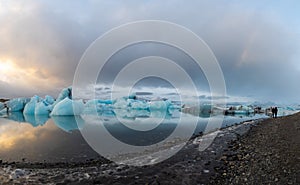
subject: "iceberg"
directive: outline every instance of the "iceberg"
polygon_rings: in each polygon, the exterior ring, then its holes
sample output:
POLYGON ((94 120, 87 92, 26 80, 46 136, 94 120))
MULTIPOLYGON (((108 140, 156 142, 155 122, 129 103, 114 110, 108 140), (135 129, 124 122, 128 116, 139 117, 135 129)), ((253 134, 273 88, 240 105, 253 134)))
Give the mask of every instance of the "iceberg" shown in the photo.
POLYGON ((83 113, 86 114, 93 114, 106 111, 112 111, 112 104, 115 102, 112 100, 108 100, 92 99, 94 100, 90 100, 85 103, 84 109, 83 113))
POLYGON ((4 109, 5 106, 3 105, 5 104, 0 102, 0 112, 3 108, 4 109))
POLYGON ((50 115, 53 116, 66 116, 75 115, 79 115, 83 112, 84 108, 84 104, 83 104, 82 100, 71 100, 70 98, 66 97, 66 98, 55 105, 50 115))
POLYGON ((51 106, 46 105, 44 101, 40 101, 42 102, 38 102, 35 107, 34 114, 37 115, 49 115, 49 114, 51 111, 51 106))
POLYGON ((24 108, 27 102, 28 104, 29 100, 28 98, 16 98, 11 100, 10 100, 7 102, 6 103, 7 106, 11 112, 23 111, 24 108))
POLYGON ((172 104, 171 102, 167 100, 168 101, 154 101, 150 102, 150 107, 149 107, 151 111, 154 110, 167 110, 169 106, 173 105, 172 104))
POLYGON ((121 98, 117 99, 113 105, 113 108, 118 109, 126 109, 128 106, 127 98, 121 98))
POLYGON ((64 88, 60 93, 57 99, 54 103, 54 105, 55 105, 66 98, 72 99, 72 87, 66 87, 68 88, 64 88))
POLYGON ((53 107, 52 105, 55 101, 54 98, 50 97, 52 96, 47 95, 46 94, 45 99, 44 99, 40 102, 37 103, 35 109, 34 114, 37 115, 50 115, 48 114, 52 111, 53 107))
POLYGON ((98 104, 98 101, 96 100, 90 100, 86 102, 84 106, 83 114, 96 114, 97 112, 98 106, 97 108, 98 104))
POLYGON ((149 106, 150 107, 148 103, 146 101, 142 100, 136 100, 131 99, 127 100, 129 101, 129 106, 131 109, 144 110, 149 110, 149 106))
POLYGON ((43 100, 46 105, 51 105, 55 102, 54 98, 48 95, 46 95, 44 100, 43 100))
POLYGON ((23 114, 32 115, 36 114, 35 113, 35 108, 37 103, 41 101, 41 98, 38 96, 36 95, 32 97, 30 101, 30 102, 27 103, 24 108, 23 114))
POLYGON ((100 99, 96 101, 101 104, 103 104, 110 105, 114 103, 116 101, 112 100, 102 100, 100 99))

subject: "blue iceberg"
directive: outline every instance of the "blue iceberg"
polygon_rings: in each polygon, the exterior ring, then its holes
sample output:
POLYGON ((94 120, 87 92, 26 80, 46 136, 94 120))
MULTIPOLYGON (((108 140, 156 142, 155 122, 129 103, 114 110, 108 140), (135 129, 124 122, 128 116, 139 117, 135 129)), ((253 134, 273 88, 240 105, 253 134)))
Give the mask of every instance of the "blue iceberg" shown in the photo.
POLYGON ((47 95, 46 95, 44 100, 41 101, 36 104, 34 114, 37 115, 50 115, 48 114, 52 111, 53 107, 52 104, 54 103, 54 99, 51 96, 47 95))
POLYGON ((66 87, 68 88, 64 88, 60 93, 58 97, 54 103, 54 105, 55 105, 66 98, 72 99, 72 87, 66 87))
POLYGON ((167 100, 168 101, 154 101, 150 102, 150 110, 167 110, 172 104, 171 102, 167 100))
POLYGON ((49 114, 51 111, 51 106, 46 105, 43 101, 41 102, 39 102, 36 104, 34 114, 37 115, 49 115, 49 114))
POLYGON ((29 102, 29 98, 17 98, 10 100, 7 102, 6 103, 6 104, 9 109, 9 111, 14 112, 23 111, 24 108, 26 104, 27 103, 29 102))
POLYGON ((23 114, 32 115, 36 114, 35 113, 35 108, 37 103, 41 101, 41 98, 40 97, 36 95, 37 96, 32 97, 30 101, 30 102, 27 103, 24 108, 23 114))
POLYGON ((3 105, 5 104, 0 102, 0 112, 3 108, 4 109, 5 106, 3 105))
POLYGON ((46 95, 44 100, 43 100, 46 105, 52 105, 55 101, 56 100, 52 97, 48 95, 46 95))
POLYGON ((66 98, 55 105, 50 115, 53 116, 66 116, 75 115, 79 115, 83 112, 84 106, 83 102, 80 100, 72 100, 67 97, 66 98))

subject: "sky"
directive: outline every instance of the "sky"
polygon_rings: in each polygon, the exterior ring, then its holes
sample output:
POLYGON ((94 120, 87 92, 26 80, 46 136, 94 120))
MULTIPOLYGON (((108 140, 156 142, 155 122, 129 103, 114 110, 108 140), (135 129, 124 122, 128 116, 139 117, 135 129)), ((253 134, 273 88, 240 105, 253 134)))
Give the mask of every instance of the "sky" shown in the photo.
MULTIPOLYGON (((204 40, 214 53, 220 65, 224 75, 228 96, 250 97, 259 100, 279 102, 285 102, 300 103, 300 88, 298 80, 300 79, 300 12, 300 2, 295 0, 278 1, 264 0, 243 1, 231 0, 192 0, 188 1, 180 0, 130 0, 126 1, 116 0, 111 1, 99 0, 67 0, 63 1, 57 0, 0 0, 0 97, 6 97, 10 98, 23 96, 44 95, 49 94, 56 97, 61 89, 72 84, 74 73, 82 55, 91 43, 100 36, 114 27, 134 21, 143 20, 160 20, 169 21, 183 26, 191 30, 204 40)), ((113 70, 118 67, 111 64, 107 71, 113 70)), ((115 60, 126 58, 125 54, 115 60)), ((154 53, 156 47, 150 47, 154 53)), ((174 50, 172 56, 178 56, 174 50)), ((148 46, 143 46, 145 51, 148 46)), ((128 53, 127 58, 132 56, 128 53)))

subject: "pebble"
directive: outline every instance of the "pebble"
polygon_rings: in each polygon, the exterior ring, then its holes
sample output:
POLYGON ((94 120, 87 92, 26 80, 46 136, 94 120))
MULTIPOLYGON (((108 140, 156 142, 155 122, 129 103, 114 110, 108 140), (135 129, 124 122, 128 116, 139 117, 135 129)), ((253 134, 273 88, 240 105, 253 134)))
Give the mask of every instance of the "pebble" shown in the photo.
POLYGON ((204 173, 209 173, 211 171, 207 170, 203 170, 204 173))
POLYGON ((26 172, 25 174, 25 170, 19 169, 17 169, 13 171, 10 176, 11 179, 17 179, 21 177, 25 176, 26 172))

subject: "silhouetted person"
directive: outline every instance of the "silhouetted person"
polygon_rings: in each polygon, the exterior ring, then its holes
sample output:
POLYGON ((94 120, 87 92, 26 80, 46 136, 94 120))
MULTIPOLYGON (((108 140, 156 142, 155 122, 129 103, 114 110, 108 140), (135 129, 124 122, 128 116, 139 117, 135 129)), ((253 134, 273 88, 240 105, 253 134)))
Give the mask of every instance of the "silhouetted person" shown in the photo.
POLYGON ((271 107, 272 117, 273 119, 275 116, 275 108, 273 107, 271 107))
POLYGON ((274 114, 275 118, 277 118, 278 110, 278 108, 276 106, 274 109, 274 114))
POLYGON ((6 108, 7 115, 9 112, 9 108, 5 102, 4 104, 4 108, 6 108))
POLYGON ((72 98, 72 90, 70 89, 68 89, 68 95, 71 100, 72 98))

